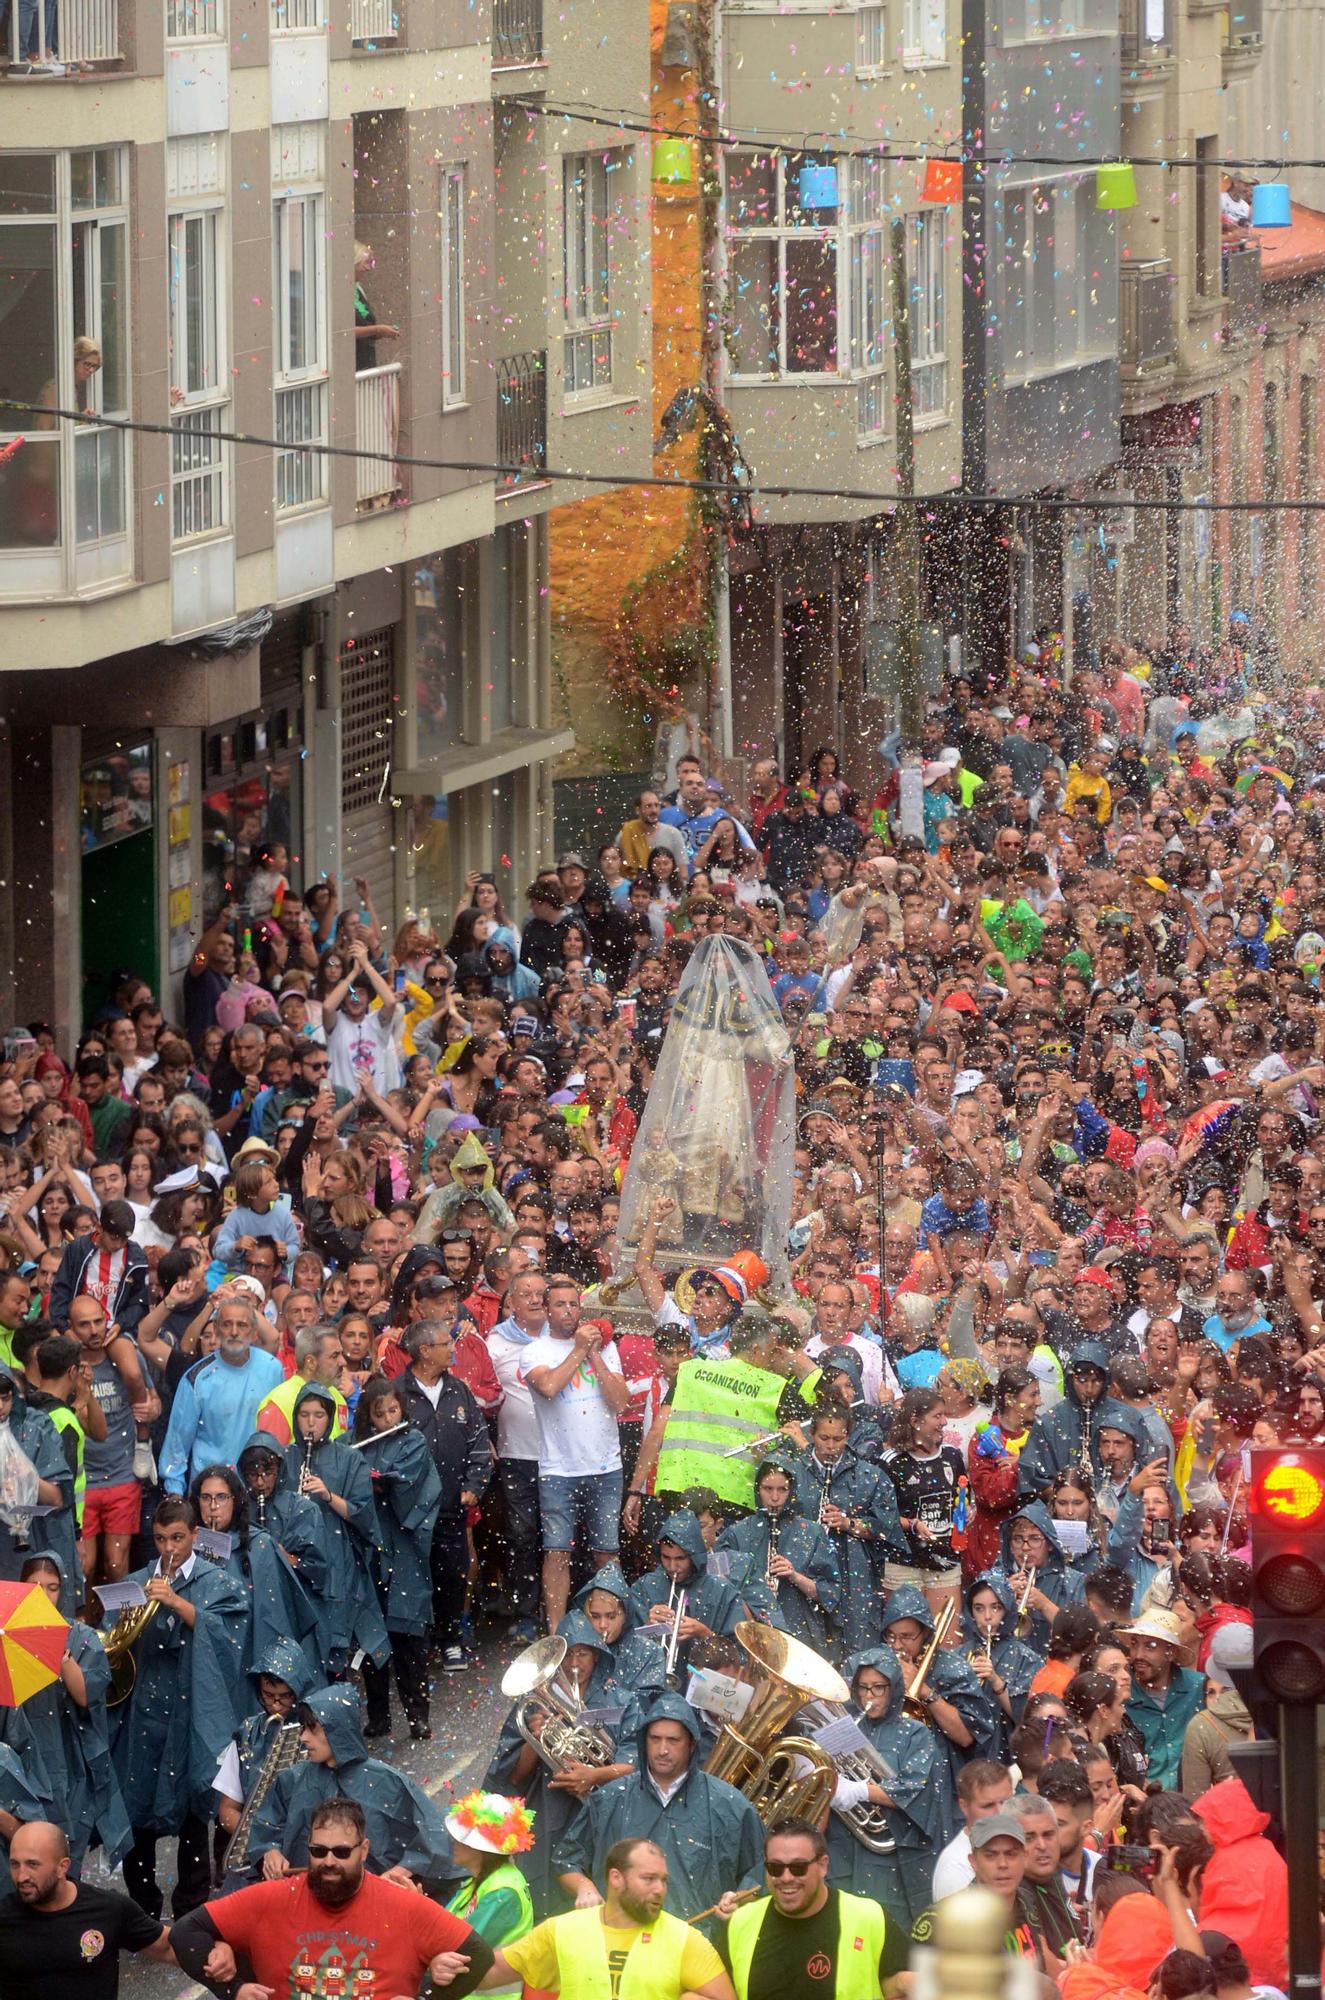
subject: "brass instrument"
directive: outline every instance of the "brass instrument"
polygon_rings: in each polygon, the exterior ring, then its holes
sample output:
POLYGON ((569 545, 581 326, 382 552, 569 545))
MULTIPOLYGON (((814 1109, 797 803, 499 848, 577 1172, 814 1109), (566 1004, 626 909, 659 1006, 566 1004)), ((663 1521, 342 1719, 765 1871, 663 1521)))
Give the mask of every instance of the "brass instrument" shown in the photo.
POLYGON ((847 1702, 850 1691, 838 1672, 809 1647, 770 1626, 747 1620, 737 1624, 734 1636, 758 1674, 754 1696, 740 1724, 725 1723, 705 1767, 707 1773, 732 1784, 750 1800, 766 1827, 783 1818, 802 1817, 819 1824, 827 1814, 839 1774, 830 1756, 807 1736, 783 1734, 794 1715, 810 1701, 847 1702), (798 1759, 811 1765, 810 1772, 796 1774, 798 1759))
POLYGON ((664 1649, 665 1677, 671 1682, 676 1670, 680 1644, 680 1627, 687 1614, 688 1593, 673 1580, 669 1590, 668 1611, 672 1621, 664 1649))
POLYGON ((222 1867, 225 1873, 245 1872, 249 1866, 248 1851, 254 1820, 279 1773, 306 1757, 300 1722, 272 1716, 267 1719, 266 1728, 270 1741, 256 1778, 243 1803, 239 1818, 223 1852, 222 1867))
MULTIPOLYGON (((871 1852, 881 1854, 894 1852, 897 1844, 889 1831, 885 1808, 868 1800, 850 1809, 834 1808, 857 1840, 871 1852)), ((887 1788, 897 1777, 872 1745, 867 1744, 860 1749, 835 1756, 833 1761, 839 1776, 856 1782, 875 1783, 887 1788)), ((845 1705, 829 1701, 813 1701, 805 1704, 804 1716, 817 1730, 842 1719, 854 1720, 845 1705)))
MULTIPOLYGON (((126 1605, 119 1612, 109 1629, 97 1632, 111 1666, 111 1682, 106 1698, 106 1708, 118 1707, 130 1698, 136 1684, 137 1666, 134 1650, 159 1608, 159 1600, 151 1599, 140 1605, 126 1605)), ((168 1583, 173 1575, 173 1562, 162 1566, 162 1575, 168 1583)))
POLYGON ((533 1643, 517 1655, 500 1682, 503 1696, 515 1702, 515 1722, 520 1735, 555 1775, 574 1762, 604 1768, 616 1762, 614 1742, 605 1732, 582 1721, 583 1706, 577 1688, 572 1694, 556 1684, 568 1647, 565 1638, 551 1637, 533 1643), (529 1709, 542 1709, 547 1713, 540 1732, 535 1732, 526 1719, 529 1709))
POLYGON ((950 1629, 957 1614, 957 1600, 949 1596, 937 1616, 932 1637, 921 1656, 907 1686, 903 1706, 904 1713, 922 1721, 928 1721, 927 1711, 918 1698, 920 1689, 924 1686, 935 1657, 950 1629))
POLYGON ((1029 1627, 1029 1598, 1036 1585, 1037 1569, 1033 1566, 1026 1572, 1026 1580, 1016 1605, 1016 1619, 1015 1632, 1017 1637, 1024 1637, 1029 1627))

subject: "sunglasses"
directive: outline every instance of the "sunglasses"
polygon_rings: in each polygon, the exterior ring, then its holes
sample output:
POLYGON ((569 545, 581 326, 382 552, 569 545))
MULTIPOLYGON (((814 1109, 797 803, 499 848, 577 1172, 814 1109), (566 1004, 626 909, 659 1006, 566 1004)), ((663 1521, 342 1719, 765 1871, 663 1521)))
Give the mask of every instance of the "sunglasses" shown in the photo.
POLYGON ((813 1860, 802 1859, 782 1862, 765 1861, 766 1874, 771 1878, 778 1878, 785 1875, 790 1875, 796 1879, 803 1879, 815 1864, 813 1860))
POLYGON ((310 1842, 307 1849, 310 1860, 319 1860, 333 1857, 340 1861, 347 1861, 356 1853, 359 1843, 347 1844, 327 1844, 310 1842))
POLYGON ((425 985, 432 987, 436 987, 443 988, 450 984, 449 979, 445 977, 430 976, 425 979, 425 985))
POLYGON ((315 1073, 324 1072, 329 1069, 329 1060, 312 1061, 303 1057, 301 1065, 305 1071, 315 1073))

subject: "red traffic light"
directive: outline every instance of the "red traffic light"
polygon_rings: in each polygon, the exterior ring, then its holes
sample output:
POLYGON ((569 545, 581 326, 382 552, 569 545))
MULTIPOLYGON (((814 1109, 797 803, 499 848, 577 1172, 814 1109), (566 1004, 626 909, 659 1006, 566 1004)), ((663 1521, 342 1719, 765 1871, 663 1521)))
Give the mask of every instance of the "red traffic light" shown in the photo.
POLYGON ((1325 1514, 1325 1482, 1309 1467, 1290 1454, 1270 1465, 1260 1476, 1253 1491, 1252 1505, 1255 1512, 1282 1525, 1305 1527, 1313 1525, 1325 1514))

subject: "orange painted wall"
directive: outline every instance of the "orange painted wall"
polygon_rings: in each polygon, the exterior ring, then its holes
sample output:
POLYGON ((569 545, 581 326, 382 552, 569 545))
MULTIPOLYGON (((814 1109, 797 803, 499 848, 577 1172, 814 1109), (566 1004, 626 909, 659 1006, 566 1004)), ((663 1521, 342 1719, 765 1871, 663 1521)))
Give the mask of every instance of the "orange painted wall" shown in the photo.
MULTIPOLYGON (((556 510, 549 521, 553 626, 590 642, 614 626, 624 590, 674 553, 685 537, 689 498, 686 494, 641 487, 613 490, 556 510)), ((651 187, 653 431, 677 388, 700 382, 700 211, 698 179, 687 184, 651 187)), ((650 0, 652 119, 662 130, 694 128, 694 73, 663 70, 659 62, 668 0, 650 0)), ((695 470, 698 428, 668 450, 658 467, 668 475, 690 475, 695 470)), ((635 143, 647 148, 651 141, 641 134, 635 143)))

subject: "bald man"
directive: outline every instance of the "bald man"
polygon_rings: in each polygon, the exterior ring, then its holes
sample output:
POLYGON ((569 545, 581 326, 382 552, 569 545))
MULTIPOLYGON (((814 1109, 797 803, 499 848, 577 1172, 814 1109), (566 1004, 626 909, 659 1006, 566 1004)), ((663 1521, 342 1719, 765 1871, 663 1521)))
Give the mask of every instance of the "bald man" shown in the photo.
POLYGON ((78 1994, 81 2000, 115 2000, 118 1991, 119 1953, 126 1950, 160 1962, 174 1963, 167 1930, 125 1895, 69 1879, 70 1849, 62 1828, 50 1822, 36 1821, 21 1825, 11 1839, 9 1861, 15 1896, 0 1900, 0 1990, 8 2000, 48 2000, 51 1992, 78 1994))

